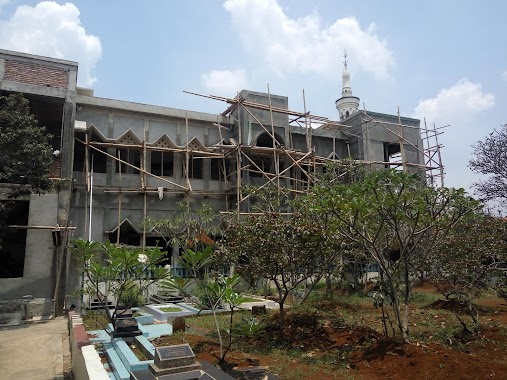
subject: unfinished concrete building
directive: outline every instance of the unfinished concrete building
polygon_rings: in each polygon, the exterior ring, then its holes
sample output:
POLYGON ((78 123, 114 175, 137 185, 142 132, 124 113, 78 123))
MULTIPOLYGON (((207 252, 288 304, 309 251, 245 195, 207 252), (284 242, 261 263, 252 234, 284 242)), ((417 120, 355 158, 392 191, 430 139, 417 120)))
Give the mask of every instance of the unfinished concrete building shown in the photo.
MULTIPOLYGON (((408 170, 430 171, 439 167, 433 150, 424 148, 419 120, 399 116, 358 110, 359 99, 353 96, 345 60, 342 97, 335 102, 340 122, 302 112, 289 111, 288 97, 244 90, 233 99, 207 95, 210 101, 224 101, 225 112, 218 115, 94 97, 92 89, 76 88, 77 63, 0 50, 0 93, 4 95, 19 92, 28 97, 41 125, 47 126, 56 136, 54 148, 62 153, 55 160, 55 181, 68 184, 42 196, 34 195, 18 200, 24 218, 11 220, 13 234, 18 232, 16 244, 23 247, 11 252, 2 251, 1 261, 8 255, 15 255, 19 265, 15 278, 0 278, 0 299, 15 301, 29 294, 59 312, 73 291, 79 287, 80 274, 66 247, 69 239, 81 237, 95 241, 109 241, 136 246, 153 246, 160 237, 144 227, 142 221, 147 217, 163 217, 175 209, 178 202, 185 200, 195 209, 205 200, 216 210, 248 212, 250 208, 248 198, 240 191, 243 185, 280 186, 299 193, 307 190, 325 163, 337 159, 350 158, 363 161, 374 167, 399 167, 408 170)), ((168 253, 168 260, 177 269, 177 250, 168 253)))

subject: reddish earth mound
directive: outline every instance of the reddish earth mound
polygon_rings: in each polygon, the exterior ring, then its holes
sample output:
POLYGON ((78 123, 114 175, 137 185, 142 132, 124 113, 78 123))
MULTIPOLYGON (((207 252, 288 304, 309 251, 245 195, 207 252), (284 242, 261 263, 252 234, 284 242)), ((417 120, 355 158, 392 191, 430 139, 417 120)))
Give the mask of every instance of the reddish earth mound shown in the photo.
MULTIPOLYGON (((369 331, 341 330, 330 335, 335 343, 335 348, 343 349, 349 345, 357 350, 349 356, 348 365, 354 378, 371 380, 382 379, 402 380, 411 379, 444 379, 448 380, 487 379, 493 378, 504 379, 507 374, 507 365, 504 361, 505 351, 499 346, 494 352, 494 356, 489 354, 490 350, 482 343, 483 351, 472 354, 456 351, 434 344, 425 345, 416 343, 406 344, 396 339, 372 337, 369 331), (361 349, 356 345, 365 340, 365 336, 370 336, 372 344, 367 349, 361 349)), ((219 355, 219 346, 205 337, 197 335, 178 334, 171 336, 164 336, 153 341, 154 345, 163 345, 189 343, 192 347, 198 359, 216 363, 219 355)), ((234 351, 227 356, 229 364, 233 367, 241 368, 261 365, 270 367, 275 364, 269 355, 251 354, 234 351)), ((335 379, 334 375, 326 373, 320 370, 306 372, 306 380, 320 380, 335 379)), ((313 350, 316 356, 335 354, 338 362, 338 354, 333 349, 313 350)), ((336 363, 336 369, 344 366, 336 363)), ((313 365, 302 365, 307 369, 313 365)), ((488 335, 495 335, 492 330, 488 335)))
POLYGON ((454 312, 465 313, 469 312, 468 311, 468 307, 464 304, 454 299, 450 299, 452 300, 438 300, 426 306, 426 309, 441 310, 446 310, 454 312))
MULTIPOLYGON (((447 339, 445 346, 434 343, 405 343, 399 340, 385 337, 367 326, 357 327, 348 325, 340 316, 343 309, 338 303, 324 301, 313 304, 314 308, 307 312, 287 313, 283 333, 277 325, 277 314, 269 316, 267 333, 255 339, 242 339, 227 356, 227 360, 232 367, 266 366, 282 379, 326 380, 340 378, 352 378, 358 380, 390 379, 394 380, 417 379, 445 380, 464 379, 507 379, 507 331, 502 323, 507 315, 507 304, 502 300, 481 300, 480 307, 489 312, 481 314, 482 326, 473 333, 459 333, 447 339)), ((210 336, 196 335, 209 333, 196 330, 198 334, 177 334, 153 340, 155 345, 177 344, 187 342, 191 345, 198 359, 217 364, 219 355, 219 347, 215 339, 210 336)), ((449 310, 460 313, 468 310, 456 301, 436 301, 428 308, 449 310)), ((370 311, 361 309, 361 316, 370 311)))
POLYGON ((418 344, 406 344, 402 342, 390 339, 378 340, 372 347, 362 352, 356 352, 351 359, 351 366, 365 379, 382 379, 386 378, 395 380, 416 379, 438 379, 455 380, 500 378, 504 379, 507 374, 507 364, 498 362, 488 355, 474 355, 445 348, 435 344, 424 345, 418 344))

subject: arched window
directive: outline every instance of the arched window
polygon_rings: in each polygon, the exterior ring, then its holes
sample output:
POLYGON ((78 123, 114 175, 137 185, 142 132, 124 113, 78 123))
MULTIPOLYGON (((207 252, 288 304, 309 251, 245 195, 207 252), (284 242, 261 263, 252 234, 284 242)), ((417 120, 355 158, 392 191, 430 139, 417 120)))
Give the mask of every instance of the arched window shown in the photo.
MULTIPOLYGON (((258 151, 252 159, 259 168, 258 170, 253 164, 250 169, 251 169, 250 174, 251 177, 263 177, 262 172, 274 173, 273 152, 269 151, 264 152, 258 151)), ((269 148, 273 148, 273 139, 270 134, 264 132, 258 136, 255 142, 255 146, 269 148)), ((279 145, 283 145, 284 144, 283 140, 276 132, 274 136, 279 145)), ((279 164, 282 166, 282 163, 279 164)))

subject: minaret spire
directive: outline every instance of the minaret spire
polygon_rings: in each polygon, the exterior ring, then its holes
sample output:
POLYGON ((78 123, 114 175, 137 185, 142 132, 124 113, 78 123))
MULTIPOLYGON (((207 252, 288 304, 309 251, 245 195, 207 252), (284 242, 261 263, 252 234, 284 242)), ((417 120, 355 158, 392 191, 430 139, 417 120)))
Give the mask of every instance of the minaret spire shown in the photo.
POLYGON ((350 74, 348 70, 347 54, 344 50, 344 62, 343 60, 344 67, 342 75, 342 97, 335 102, 336 107, 340 115, 340 121, 347 118, 358 110, 359 104, 359 98, 352 96, 352 91, 350 83, 350 74))

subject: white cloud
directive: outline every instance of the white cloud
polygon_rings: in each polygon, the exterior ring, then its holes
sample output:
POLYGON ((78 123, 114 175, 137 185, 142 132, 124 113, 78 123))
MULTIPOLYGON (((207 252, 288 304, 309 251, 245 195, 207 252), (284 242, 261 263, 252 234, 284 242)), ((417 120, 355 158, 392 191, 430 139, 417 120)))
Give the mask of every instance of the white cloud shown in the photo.
POLYGON ((24 5, 18 6, 12 17, 7 20, 0 20, 0 48, 41 55, 70 60, 79 61, 78 85, 90 86, 97 80, 91 73, 100 57, 102 49, 99 38, 86 33, 85 27, 81 26, 79 9, 71 3, 60 5, 52 1, 44 1, 33 7, 24 5))
POLYGON ((373 74, 378 78, 386 78, 394 64, 393 53, 387 48, 387 43, 375 34, 375 24, 371 24, 364 30, 354 17, 337 19, 331 26, 323 26, 318 14, 314 13, 298 19, 289 18, 275 0, 225 0, 224 7, 231 15, 234 32, 239 35, 244 48, 250 55, 252 60, 257 60, 279 74, 290 73, 316 73, 334 78, 341 70, 341 61, 345 48, 352 62, 363 70, 373 74))
POLYGON ((422 100, 420 100, 415 110, 415 117, 421 118, 425 117, 429 123, 446 124, 467 124, 479 113, 495 106, 495 96, 490 93, 483 93, 481 83, 473 83, 465 78, 458 81, 454 86, 443 89, 438 93, 436 97, 422 100))
POLYGON ((216 95, 231 96, 231 97, 235 96, 238 91, 248 87, 248 79, 247 81, 245 70, 241 69, 234 70, 214 70, 200 76, 204 85, 207 89, 216 93, 216 95))
POLYGON ((503 80, 507 81, 507 70, 506 70, 502 72, 501 76, 503 80))

